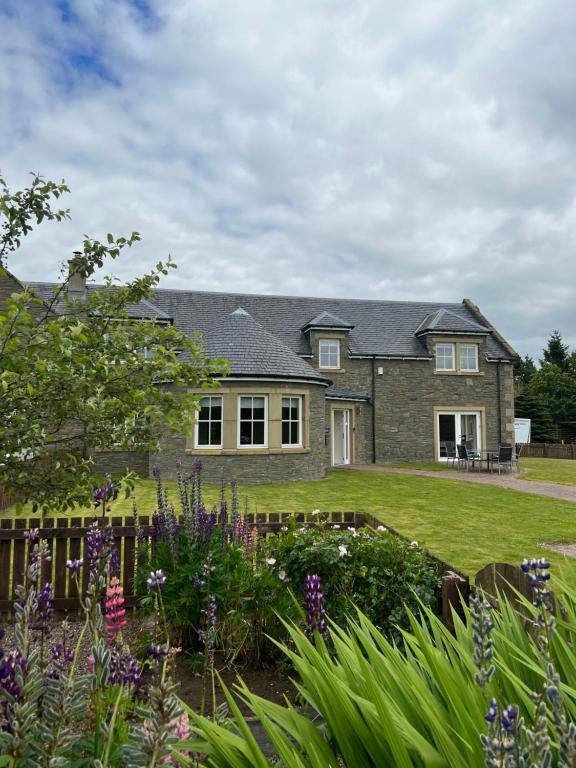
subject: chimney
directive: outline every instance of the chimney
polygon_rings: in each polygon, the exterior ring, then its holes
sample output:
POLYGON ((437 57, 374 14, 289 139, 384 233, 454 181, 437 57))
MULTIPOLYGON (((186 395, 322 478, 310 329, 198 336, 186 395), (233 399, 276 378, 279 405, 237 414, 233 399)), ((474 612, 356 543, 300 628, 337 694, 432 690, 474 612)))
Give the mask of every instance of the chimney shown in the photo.
POLYGON ((72 258, 68 262, 69 271, 68 272, 68 290, 71 292, 85 293, 86 289, 86 274, 82 268, 83 265, 82 252, 75 251, 72 258))

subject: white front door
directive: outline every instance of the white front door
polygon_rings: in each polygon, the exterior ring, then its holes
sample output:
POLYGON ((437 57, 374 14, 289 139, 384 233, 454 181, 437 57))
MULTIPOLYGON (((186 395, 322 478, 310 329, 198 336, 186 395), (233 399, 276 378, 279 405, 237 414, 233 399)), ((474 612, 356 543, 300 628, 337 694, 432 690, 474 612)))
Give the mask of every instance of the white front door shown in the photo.
POLYGON ((350 464, 350 448, 351 418, 349 409, 335 409, 332 413, 332 454, 334 466, 345 465, 350 464))
POLYGON ((438 438, 437 455, 440 460, 444 461, 457 456, 457 444, 464 443, 469 451, 476 452, 482 450, 481 435, 481 412, 470 411, 462 412, 451 412, 447 411, 437 413, 437 434, 438 438))

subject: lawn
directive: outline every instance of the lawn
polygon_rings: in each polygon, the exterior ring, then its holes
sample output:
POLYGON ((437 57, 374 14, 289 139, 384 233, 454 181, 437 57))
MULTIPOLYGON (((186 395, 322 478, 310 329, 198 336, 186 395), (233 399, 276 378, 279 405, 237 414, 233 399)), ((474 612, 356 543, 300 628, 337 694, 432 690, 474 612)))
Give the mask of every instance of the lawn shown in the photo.
MULTIPOLYGON (((242 486, 240 494, 242 502, 246 496, 251 512, 266 511, 308 512, 318 508, 327 511, 364 511, 372 513, 411 539, 416 540, 438 556, 471 574, 489 562, 499 561, 516 563, 527 557, 546 555, 568 579, 576 581, 576 561, 544 550, 538 546, 542 541, 557 542, 576 542, 576 504, 495 487, 478 485, 445 479, 358 471, 333 470, 322 480, 280 485, 262 485, 242 486)), ((134 495, 140 514, 150 514, 154 510, 155 488, 153 481, 143 480, 138 482, 134 495)), ((131 514, 132 501, 122 499, 114 503, 113 515, 131 514)), ((217 501, 219 490, 214 486, 205 486, 205 500, 211 504, 217 501)), ((170 496, 177 505, 174 484, 169 484, 170 496)))
POLYGON ((576 461, 564 459, 550 459, 524 458, 520 458, 521 479, 534 481, 549 482, 568 485, 576 485, 576 461))
POLYGON ((427 471, 439 472, 450 471, 454 471, 458 468, 454 462, 446 463, 448 462, 383 462, 381 466, 386 467, 403 469, 427 471))

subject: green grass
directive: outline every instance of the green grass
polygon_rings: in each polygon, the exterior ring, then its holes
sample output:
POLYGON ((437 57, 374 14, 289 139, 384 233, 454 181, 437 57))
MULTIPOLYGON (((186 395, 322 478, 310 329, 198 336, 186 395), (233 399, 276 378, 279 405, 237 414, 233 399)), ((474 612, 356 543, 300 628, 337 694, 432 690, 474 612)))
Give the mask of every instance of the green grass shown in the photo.
POLYGON ((555 483, 567 485, 576 485, 576 461, 564 459, 550 459, 524 458, 520 458, 521 479, 526 480, 555 483))
POLYGON ((429 471, 439 472, 446 471, 453 471, 457 469, 456 464, 452 462, 448 463, 442 462, 384 462, 379 465, 385 467, 414 470, 429 471))
MULTIPOLYGON (((576 504, 491 486, 478 485, 439 478, 340 470, 333 470, 322 480, 280 485, 261 485, 243 486, 240 490, 241 499, 248 496, 250 512, 269 511, 308 512, 317 508, 327 511, 365 511, 373 514, 411 539, 416 540, 438 556, 472 575, 487 563, 497 561, 516 563, 527 557, 547 555, 569 581, 576 581, 576 561, 544 550, 538 546, 543 541, 576 542, 576 504)), ((154 510, 155 488, 153 481, 143 480, 137 483, 135 494, 140 514, 150 514, 154 510)), ((131 500, 121 499, 113 505, 112 515, 131 514, 131 500)), ((214 486, 205 486, 206 502, 213 503, 218 499, 218 489, 214 486)), ((171 499, 178 504, 174 484, 169 484, 171 499)))

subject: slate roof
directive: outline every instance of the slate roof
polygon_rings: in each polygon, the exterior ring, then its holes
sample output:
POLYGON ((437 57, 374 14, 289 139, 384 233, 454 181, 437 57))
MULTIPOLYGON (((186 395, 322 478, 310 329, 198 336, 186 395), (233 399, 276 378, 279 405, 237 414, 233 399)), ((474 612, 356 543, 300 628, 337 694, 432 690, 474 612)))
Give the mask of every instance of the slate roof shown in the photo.
POLYGON ((366 392, 351 390, 331 386, 326 389, 325 395, 328 399, 332 398, 349 400, 370 401, 370 395, 366 392))
MULTIPOLYGON (((209 332, 225 317, 240 307, 244 308, 261 327, 281 342, 283 346, 297 355, 306 357, 311 355, 309 340, 302 328, 325 313, 348 324, 350 330, 347 341, 351 356, 377 356, 397 358, 430 358, 422 337, 425 326, 434 321, 444 324, 436 329, 455 332, 460 324, 469 332, 487 333, 487 354, 490 359, 512 360, 512 353, 497 338, 495 332, 485 326, 466 303, 412 302, 285 296, 179 290, 175 289, 157 289, 151 302, 153 308, 139 305, 130 309, 132 317, 154 316, 171 319, 178 328, 192 336, 197 329, 208 338, 209 332)), ((42 298, 47 298, 55 288, 51 283, 30 283, 42 298)), ((94 290, 97 286, 90 285, 87 290, 94 290)))
MULTIPOLYGON (((154 304, 148 300, 142 299, 139 303, 128 305, 127 310, 128 317, 135 319, 152 319, 169 322, 173 319, 154 304)), ((27 282, 26 287, 34 291, 37 296, 48 302, 52 299, 55 291, 58 286, 52 283, 38 282, 27 282)), ((66 306, 64 301, 58 301, 54 306, 55 312, 64 312, 66 306)), ((74 299, 81 299, 83 296, 83 292, 75 291, 69 291, 70 297, 74 299)), ((87 285, 87 292, 89 293, 103 286, 91 285, 87 285)))
POLYGON ((340 318, 329 312, 323 311, 307 323, 302 328, 303 331, 314 328, 333 328, 352 329, 354 325, 340 318))
POLYGON ((460 333, 485 335, 491 333, 488 328, 470 319, 457 314, 453 311, 446 309, 441 309, 427 316, 415 332, 417 336, 428 332, 447 333, 460 333))
POLYGON ((208 356, 225 358, 232 364, 231 375, 255 378, 293 378, 304 379, 328 385, 329 381, 306 362, 265 329, 240 306, 231 313, 217 319, 204 330, 204 345, 208 356))
MULTIPOLYGON (((296 354, 305 356, 311 354, 309 340, 301 328, 323 311, 344 318, 354 326, 348 336, 348 344, 351 355, 377 355, 387 357, 430 357, 423 340, 414 334, 427 316, 444 309, 465 320, 478 323, 477 316, 463 303, 437 303, 323 298, 189 291, 170 289, 158 289, 155 293, 153 303, 173 319, 176 326, 192 335, 196 328, 204 332, 218 319, 241 306, 270 333, 296 354)), ((510 360, 512 356, 491 332, 487 338, 487 350, 489 358, 510 360)))

